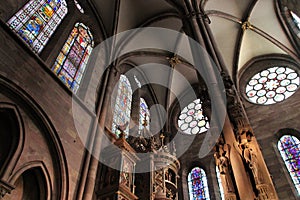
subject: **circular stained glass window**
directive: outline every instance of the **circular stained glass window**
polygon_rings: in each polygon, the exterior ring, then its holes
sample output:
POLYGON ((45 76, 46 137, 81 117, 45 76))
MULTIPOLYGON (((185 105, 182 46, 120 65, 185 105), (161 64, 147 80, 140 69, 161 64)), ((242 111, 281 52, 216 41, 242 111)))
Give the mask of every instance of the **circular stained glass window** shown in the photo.
POLYGON ((178 125, 183 132, 189 134, 197 134, 205 132, 209 127, 209 125, 208 118, 204 115, 202 107, 201 101, 202 100, 199 99, 195 100, 183 109, 180 114, 178 121, 178 125))
POLYGON ((78 10, 79 10, 83 15, 84 11, 82 7, 77 0, 74 0, 74 2, 78 10))
POLYGON ((279 67, 274 67, 266 69, 258 73, 251 78, 246 87, 246 95, 250 101, 257 104, 268 105, 277 103, 282 101, 286 99, 295 93, 299 86, 299 77, 297 73, 293 69, 286 67, 281 66, 279 67))

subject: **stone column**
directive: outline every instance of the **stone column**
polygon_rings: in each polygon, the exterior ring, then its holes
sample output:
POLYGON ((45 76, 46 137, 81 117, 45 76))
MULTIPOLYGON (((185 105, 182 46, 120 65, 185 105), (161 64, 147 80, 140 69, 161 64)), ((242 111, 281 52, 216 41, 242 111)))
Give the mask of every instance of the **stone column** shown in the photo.
POLYGON ((223 188, 225 200, 236 200, 235 187, 232 178, 232 172, 230 160, 230 147, 228 144, 224 144, 222 137, 221 137, 218 143, 214 149, 215 149, 214 157, 218 168, 219 169, 221 182, 223 188))
POLYGON ((77 199, 91 200, 93 197, 95 186, 95 181, 97 174, 99 162, 97 158, 100 154, 102 138, 103 137, 106 119, 107 113, 108 112, 111 98, 110 99, 113 89, 114 83, 116 80, 117 75, 118 77, 118 73, 112 66, 108 73, 106 83, 105 94, 106 94, 103 98, 103 103, 99 107, 97 111, 97 119, 95 122, 92 135, 95 135, 90 138, 93 151, 93 156, 87 151, 87 157, 85 161, 85 165, 83 168, 83 176, 80 184, 81 186, 79 189, 77 196, 77 199))
MULTIPOLYGON (((206 83, 210 88, 210 94, 206 96, 208 97, 214 106, 218 107, 217 110, 223 106, 227 106, 228 114, 225 115, 225 119, 223 129, 224 140, 226 145, 230 146, 232 150, 229 157, 238 191, 239 198, 245 200, 252 200, 257 198, 262 199, 277 199, 276 194, 273 195, 274 187, 269 178, 266 184, 269 185, 271 191, 268 197, 257 190, 261 191, 265 191, 265 189, 257 189, 248 175, 254 172, 254 171, 249 172, 249 167, 244 165, 245 161, 245 157, 240 154, 240 149, 235 147, 239 138, 238 134, 245 132, 245 134, 249 134, 253 137, 249 124, 247 121, 246 115, 242 115, 242 118, 231 114, 233 111, 230 106, 233 105, 237 106, 238 113, 243 113, 243 106, 229 76, 227 76, 226 67, 222 61, 221 57, 218 53, 217 49, 212 40, 212 36, 209 33, 207 24, 211 21, 209 19, 203 11, 199 9, 199 6, 196 0, 184 0, 184 5, 185 15, 184 22, 187 34, 198 42, 207 52, 211 58, 206 55, 200 55, 198 50, 194 50, 192 45, 191 45, 193 56, 197 61, 197 57, 201 57, 201 60, 195 63, 195 64, 205 68, 205 74, 200 74, 206 78, 206 83), (226 90, 226 94, 229 103, 225 105, 221 98, 217 85, 218 84, 217 77, 222 75, 226 90), (214 63, 217 69, 218 70, 214 70, 214 63)), ((265 165, 257 144, 253 138, 251 142, 256 148, 257 156, 261 163, 259 167, 263 169, 265 165)), ((215 124, 211 126, 211 130, 215 129, 219 124, 215 124)), ((264 169, 260 170, 267 173, 263 176, 268 176, 268 172, 264 169)), ((219 119, 219 123, 222 123, 223 119, 219 119)), ((199 83, 201 79, 199 76, 199 83)))
MULTIPOLYGON (((278 199, 277 194, 264 160, 262 153, 254 135, 253 131, 251 127, 239 95, 235 87, 234 86, 230 77, 224 73, 222 75, 227 93, 228 111, 229 117, 234 131, 235 139, 231 138, 231 145, 233 145, 235 150, 234 152, 242 159, 248 178, 251 183, 252 189, 257 199, 263 200, 272 199, 278 199)), ((240 177, 235 174, 236 180, 240 177)), ((227 144, 229 142, 226 140, 227 144)))

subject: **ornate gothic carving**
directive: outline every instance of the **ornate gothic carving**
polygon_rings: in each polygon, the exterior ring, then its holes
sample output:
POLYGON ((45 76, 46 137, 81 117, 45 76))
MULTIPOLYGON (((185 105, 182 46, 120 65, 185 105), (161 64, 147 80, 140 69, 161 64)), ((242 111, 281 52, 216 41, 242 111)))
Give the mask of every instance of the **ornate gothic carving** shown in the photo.
POLYGON ((165 193, 164 178, 164 169, 158 169, 160 170, 156 170, 154 174, 154 178, 155 182, 154 187, 154 192, 158 195, 163 195, 165 193))
POLYGON ((253 141, 251 141, 245 137, 247 135, 242 135, 242 136, 239 141, 234 143, 236 149, 241 156, 244 161, 244 162, 249 170, 248 170, 250 174, 254 181, 254 184, 258 194, 258 198, 256 199, 263 200, 276 199, 273 191, 271 186, 265 183, 261 169, 260 163, 258 159, 258 151, 253 141))
POLYGON ((215 161, 220 173, 220 176, 222 183, 223 186, 225 199, 230 199, 235 200, 236 198, 235 192, 234 185, 232 181, 230 161, 230 145, 228 144, 224 144, 223 140, 221 138, 215 148, 215 152, 214 155, 215 161))
POLYGON ((237 139, 242 135, 246 134, 246 136, 251 138, 253 135, 253 131, 249 123, 248 119, 244 110, 243 104, 240 99, 240 97, 229 75, 228 75, 224 72, 221 73, 222 76, 226 92, 228 113, 232 123, 233 123, 237 139))
POLYGON ((118 130, 120 130, 120 137, 115 141, 113 145, 107 147, 101 152, 104 159, 110 166, 103 165, 101 166, 100 177, 100 182, 97 194, 97 199, 103 199, 107 198, 112 199, 116 199, 114 198, 125 200, 134 199, 138 199, 134 194, 135 185, 134 184, 134 176, 135 164, 139 159, 136 155, 134 149, 126 142, 125 135, 122 128, 118 130), (114 145, 120 148, 119 149, 118 149, 114 148, 114 145))
POLYGON ((272 188, 267 184, 260 184, 256 186, 257 189, 259 194, 258 199, 259 200, 265 200, 276 199, 274 193, 270 188, 272 188))
POLYGON ((239 139, 239 142, 234 143, 236 149, 243 159, 245 163, 252 173, 253 177, 255 181, 255 184, 259 184, 263 183, 263 182, 260 170, 259 169, 259 164, 257 158, 257 151, 254 145, 250 142, 248 142, 247 138, 243 137, 239 139))

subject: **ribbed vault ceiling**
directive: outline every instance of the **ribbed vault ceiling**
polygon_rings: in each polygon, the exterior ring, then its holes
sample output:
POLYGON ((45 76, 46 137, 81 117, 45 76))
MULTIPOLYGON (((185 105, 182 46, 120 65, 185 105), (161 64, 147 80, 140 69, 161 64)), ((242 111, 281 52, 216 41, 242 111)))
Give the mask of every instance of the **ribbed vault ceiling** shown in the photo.
MULTIPOLYGON (((212 22, 209 25, 217 46, 222 56, 230 75, 236 80, 238 73, 248 61, 257 56, 269 54, 288 54, 297 59, 297 55, 292 45, 286 36, 276 12, 276 2, 272 0, 202 0, 198 1, 199 5, 206 13, 212 22), (242 25, 246 20, 251 24, 251 28, 246 30, 242 30, 242 25)), ((183 14, 178 12, 181 8, 174 6, 183 4, 183 0, 151 0, 147 1, 135 0, 128 0, 124 1, 116 0, 91 0, 95 7, 102 21, 105 28, 105 33, 109 36, 125 31, 136 28, 147 27, 160 27, 182 32, 183 23, 180 17, 183 14)), ((170 67, 167 57, 173 55, 168 52, 163 53, 160 51, 159 55, 155 56, 147 54, 147 50, 141 55, 126 58, 131 62, 138 66, 139 65, 149 63, 159 63, 170 67)), ((148 76, 155 76, 163 82, 167 80, 171 90, 182 93, 186 90, 185 86, 181 81, 177 81, 174 73, 171 72, 167 75, 161 76, 158 74, 149 73, 146 69, 143 74, 146 80, 152 79, 148 76)), ((153 86, 155 92, 160 105, 170 106, 175 99, 174 94, 170 93, 163 87, 153 86)), ((194 69, 186 64, 182 63, 175 66, 175 70, 179 72, 192 84, 199 82, 196 73, 194 69)), ((173 46, 175 53, 178 45, 185 45, 185 54, 191 54, 187 40, 183 38, 178 38, 173 41, 173 46)), ((144 38, 149 43, 157 43, 164 47, 170 45, 170 41, 158 37, 144 38)), ((129 40, 124 43, 125 38, 119 38, 119 44, 126 45, 133 45, 134 40, 129 40)), ((152 49, 151 52, 156 51, 152 49)))

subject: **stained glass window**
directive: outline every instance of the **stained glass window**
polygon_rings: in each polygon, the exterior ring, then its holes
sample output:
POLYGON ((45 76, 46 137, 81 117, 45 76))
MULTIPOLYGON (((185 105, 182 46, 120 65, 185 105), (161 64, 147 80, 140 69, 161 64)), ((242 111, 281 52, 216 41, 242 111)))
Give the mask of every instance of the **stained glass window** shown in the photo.
POLYGON ((140 110, 139 125, 139 131, 143 130, 144 126, 143 126, 145 118, 145 114, 146 116, 146 124, 147 124, 146 128, 149 130, 150 125, 149 121, 150 117, 150 113, 148 107, 148 106, 143 98, 140 98, 140 110))
POLYGON ((283 159, 292 179, 295 186, 298 192, 299 195, 300 193, 300 143, 298 139, 296 137, 288 135, 283 135, 278 142, 278 148, 280 152, 282 159, 283 159))
POLYGON ((84 11, 82 7, 77 0, 74 0, 74 2, 78 10, 79 10, 83 15, 84 11))
POLYGON ((223 187, 222 184, 220 174, 218 167, 217 165, 216 167, 216 171, 217 179, 219 187, 220 192, 220 196, 222 200, 225 200, 223 187))
POLYGON ((280 102, 288 98, 295 93, 299 86, 299 77, 297 73, 292 69, 287 67, 281 66, 275 66, 277 67, 272 67, 264 70, 254 75, 248 83, 245 91, 248 98, 253 103, 266 105, 273 104, 280 102))
POLYGON ((30 0, 27 4, 16 13, 7 23, 10 27, 14 31, 32 48, 35 53, 40 53, 48 41, 51 36, 67 13, 67 5, 65 0, 30 0))
POLYGON ((191 200, 210 200, 208 188, 206 175, 203 169, 199 168, 200 167, 196 167, 192 169, 188 176, 189 195, 190 199, 191 200))
POLYGON ((130 83, 128 79, 125 75, 121 75, 119 80, 116 101, 114 110, 112 128, 112 132, 116 134, 117 135, 119 135, 119 131, 117 130, 117 126, 126 126, 126 130, 125 128, 124 133, 128 135, 129 131, 130 115, 131 109, 132 93, 132 89, 130 83))
POLYGON ((200 99, 196 99, 198 100, 195 100, 183 109, 180 114, 178 121, 178 125, 183 132, 189 134, 196 134, 205 132, 209 128, 209 124, 208 119, 203 113, 202 104, 200 99))
POLYGON ((295 24, 300 31, 300 19, 294 12, 290 11, 292 18, 295 24))
POLYGON ((93 38, 88 27, 81 23, 76 23, 68 38, 58 56, 52 69, 57 76, 75 93, 77 92, 89 58, 91 54, 94 45, 93 38))
POLYGON ((141 88, 141 86, 142 86, 140 81, 139 80, 136 75, 134 75, 134 79, 138 87, 141 88))

